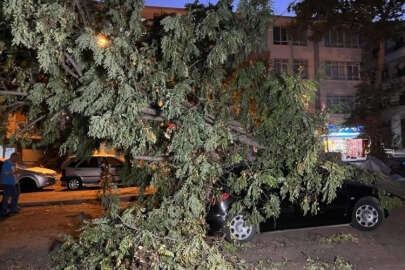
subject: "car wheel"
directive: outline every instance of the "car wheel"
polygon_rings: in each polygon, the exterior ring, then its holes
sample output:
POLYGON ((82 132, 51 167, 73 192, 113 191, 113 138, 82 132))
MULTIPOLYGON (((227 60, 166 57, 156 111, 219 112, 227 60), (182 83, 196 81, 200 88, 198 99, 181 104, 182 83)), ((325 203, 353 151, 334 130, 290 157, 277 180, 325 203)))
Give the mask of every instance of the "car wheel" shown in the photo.
POLYGON ((72 178, 68 180, 67 185, 68 189, 71 190, 77 190, 81 188, 81 183, 80 179, 76 178, 72 178))
POLYGON ((255 235, 256 231, 256 225, 250 224, 248 223, 246 215, 242 213, 241 213, 237 215, 236 215, 231 218, 229 223, 227 236, 228 240, 236 240, 240 242, 245 242, 250 240, 255 235))
POLYGON ((33 192, 37 190, 37 187, 35 181, 29 178, 23 178, 25 179, 21 179, 19 183, 20 185, 20 192, 22 193, 33 192))
POLYGON ((384 214, 381 208, 377 199, 373 197, 364 197, 359 200, 356 204, 353 211, 352 216, 352 225, 356 228, 364 231, 368 231, 376 229, 383 221, 384 217, 384 214))

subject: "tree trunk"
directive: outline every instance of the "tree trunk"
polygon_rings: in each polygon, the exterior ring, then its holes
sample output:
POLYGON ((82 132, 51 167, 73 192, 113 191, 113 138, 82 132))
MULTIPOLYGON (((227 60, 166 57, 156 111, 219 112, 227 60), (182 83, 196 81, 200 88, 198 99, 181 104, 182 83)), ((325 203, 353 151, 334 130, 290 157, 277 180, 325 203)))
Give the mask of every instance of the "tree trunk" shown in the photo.
POLYGON ((379 47, 377 63, 376 81, 376 85, 379 86, 381 84, 382 80, 382 76, 384 68, 385 54, 385 40, 380 40, 379 43, 379 47))

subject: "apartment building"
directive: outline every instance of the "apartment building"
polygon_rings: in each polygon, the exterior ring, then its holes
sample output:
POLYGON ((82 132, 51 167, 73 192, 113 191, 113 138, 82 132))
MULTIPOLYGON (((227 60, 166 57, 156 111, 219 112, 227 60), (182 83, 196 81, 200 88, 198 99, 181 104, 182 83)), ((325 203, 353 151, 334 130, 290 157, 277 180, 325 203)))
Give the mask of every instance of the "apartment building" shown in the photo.
POLYGON ((314 42, 309 39, 310 34, 308 30, 294 29, 288 28, 295 17, 275 16, 273 20, 273 25, 268 31, 267 39, 273 71, 277 73, 286 72, 292 74, 299 74, 305 79, 320 79, 315 105, 316 109, 323 109, 328 108, 331 112, 328 122, 329 134, 325 136, 325 151, 342 152, 342 159, 354 159, 365 158, 365 141, 356 138, 361 134, 361 127, 348 127, 344 126, 345 119, 349 116, 352 109, 355 104, 356 86, 361 82, 360 71, 360 65, 362 58, 362 50, 360 46, 360 39, 358 34, 339 29, 334 29, 327 31, 319 42, 314 42))
POLYGON ((167 7, 153 6, 145 6, 142 11, 142 18, 147 19, 152 19, 152 18, 161 16, 169 14, 184 14, 188 11, 186 9, 182 8, 167 7))
POLYGON ((268 31, 268 47, 270 51, 273 71, 278 72, 301 73, 302 77, 312 80, 320 76, 321 80, 319 87, 317 105, 318 108, 330 108, 333 112, 329 120, 330 124, 341 125, 350 112, 354 104, 356 92, 356 86, 360 81, 360 64, 362 56, 359 35, 336 29, 326 33, 320 42, 313 42, 307 38, 311 34, 307 31, 298 31, 298 34, 289 34, 288 27, 295 17, 276 16, 273 21, 273 25, 268 31))
POLYGON ((400 150, 399 152, 405 155, 405 32, 400 32, 395 40, 387 40, 385 60, 385 68, 383 78, 383 87, 382 91, 388 91, 393 94, 391 97, 391 106, 383 114, 383 120, 389 122, 391 127, 391 131, 393 135, 393 147, 400 150))

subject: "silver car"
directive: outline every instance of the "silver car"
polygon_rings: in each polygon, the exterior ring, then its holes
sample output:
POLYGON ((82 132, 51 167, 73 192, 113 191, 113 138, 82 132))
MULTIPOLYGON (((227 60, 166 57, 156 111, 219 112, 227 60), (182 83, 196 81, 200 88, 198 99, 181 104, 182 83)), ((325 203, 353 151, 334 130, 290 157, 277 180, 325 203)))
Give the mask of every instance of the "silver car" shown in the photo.
POLYGON ((113 178, 114 183, 120 183, 119 172, 123 165, 123 161, 118 158, 114 156, 108 155, 94 155, 89 158, 84 160, 73 157, 69 157, 62 165, 62 175, 61 180, 62 186, 67 186, 69 190, 75 190, 79 189, 83 187, 90 187, 99 186, 100 182, 101 174, 101 166, 103 162, 107 162, 110 167, 110 172, 113 178))
MULTIPOLYGON (((57 176, 56 172, 50 169, 39 167, 26 167, 22 168, 17 166, 16 182, 20 184, 21 191, 24 192, 33 191, 55 184, 57 176)), ((3 164, 4 159, 0 159, 0 171, 3 164)))

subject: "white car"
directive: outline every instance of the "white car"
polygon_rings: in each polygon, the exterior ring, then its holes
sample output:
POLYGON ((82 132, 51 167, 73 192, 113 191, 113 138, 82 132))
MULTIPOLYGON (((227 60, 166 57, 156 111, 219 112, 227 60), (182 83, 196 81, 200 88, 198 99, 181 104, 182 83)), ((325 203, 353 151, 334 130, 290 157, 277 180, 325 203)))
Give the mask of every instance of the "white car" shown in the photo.
MULTIPOLYGON (((17 172, 16 181, 20 184, 21 192, 33 191, 55 184, 57 177, 57 173, 53 170, 45 168, 39 167, 26 167, 22 168, 17 166, 17 172)), ((0 158, 0 170, 5 160, 0 158)))
POLYGON ((113 183, 119 184, 120 182, 119 173, 125 162, 119 158, 115 156, 109 155, 94 155, 86 159, 78 159, 74 157, 69 157, 62 165, 62 176, 61 178, 62 186, 67 186, 69 190, 77 190, 83 187, 95 187, 99 186, 100 182, 101 174, 101 166, 103 162, 107 162, 110 167, 110 172, 113 178, 113 183))

